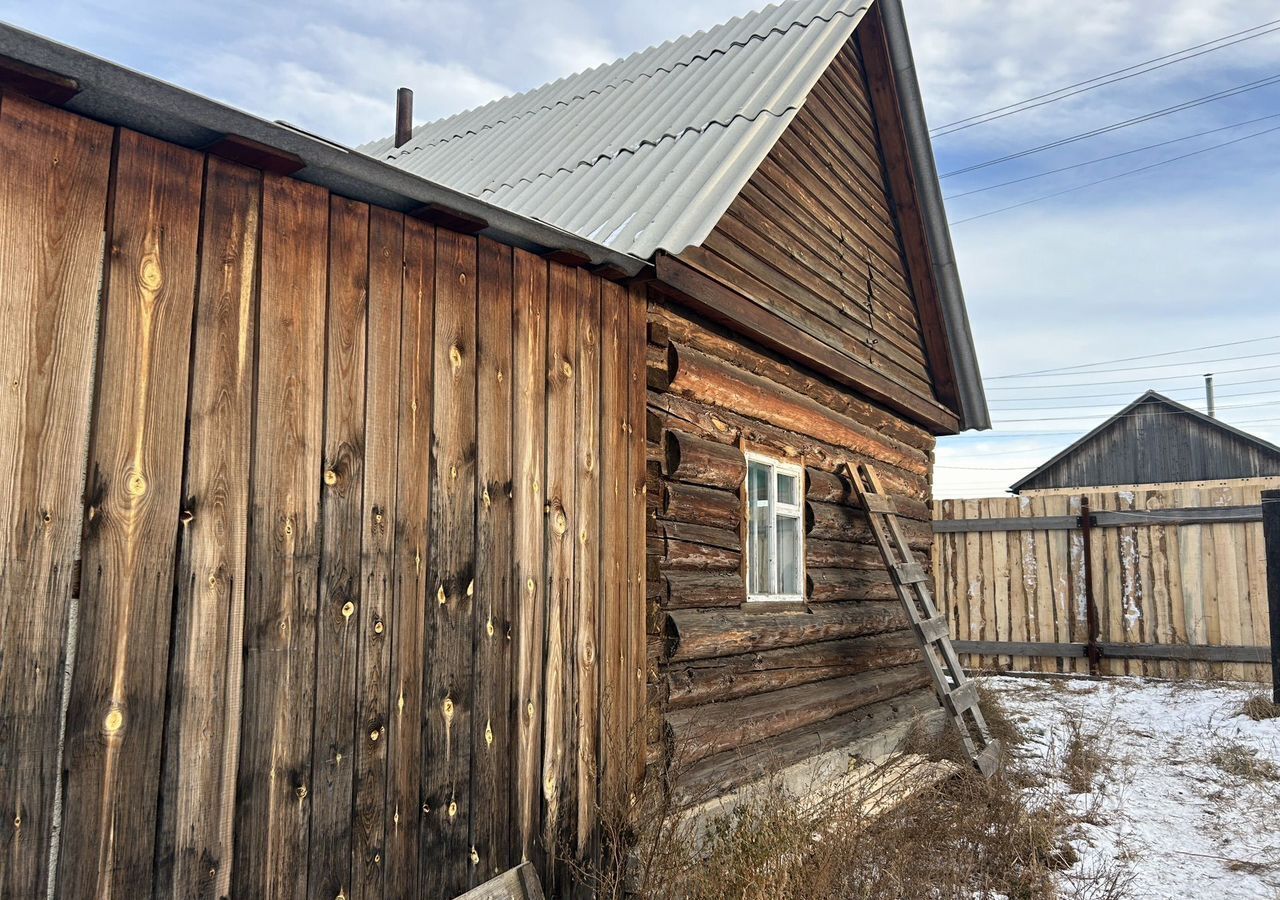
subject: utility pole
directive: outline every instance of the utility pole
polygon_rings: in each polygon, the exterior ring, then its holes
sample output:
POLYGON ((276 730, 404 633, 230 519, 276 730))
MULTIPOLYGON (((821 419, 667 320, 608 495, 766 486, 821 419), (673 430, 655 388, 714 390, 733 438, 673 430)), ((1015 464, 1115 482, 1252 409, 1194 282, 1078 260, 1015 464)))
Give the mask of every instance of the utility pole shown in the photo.
POLYGON ((1273 687, 1273 702, 1280 704, 1280 490, 1262 491, 1262 510, 1266 564, 1266 578, 1269 609, 1273 687))

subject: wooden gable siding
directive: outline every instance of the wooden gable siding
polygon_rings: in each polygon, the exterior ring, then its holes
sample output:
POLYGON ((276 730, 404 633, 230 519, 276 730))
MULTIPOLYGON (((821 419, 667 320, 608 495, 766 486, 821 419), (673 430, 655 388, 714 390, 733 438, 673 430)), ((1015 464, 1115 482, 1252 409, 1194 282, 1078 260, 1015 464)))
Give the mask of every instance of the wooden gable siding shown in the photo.
POLYGON ((451 897, 522 861, 591 850, 597 808, 627 789, 636 770, 623 737, 643 714, 644 292, 498 244, 7 94, 0 97, 0 294, 5 391, 0 402, 0 808, 0 897, 42 897, 52 876, 58 896, 451 897))
POLYGON ((736 290, 849 359, 871 367, 901 391, 926 402, 937 401, 916 298, 900 238, 870 94, 855 42, 851 40, 820 80, 795 119, 702 246, 687 249, 678 258, 736 290))

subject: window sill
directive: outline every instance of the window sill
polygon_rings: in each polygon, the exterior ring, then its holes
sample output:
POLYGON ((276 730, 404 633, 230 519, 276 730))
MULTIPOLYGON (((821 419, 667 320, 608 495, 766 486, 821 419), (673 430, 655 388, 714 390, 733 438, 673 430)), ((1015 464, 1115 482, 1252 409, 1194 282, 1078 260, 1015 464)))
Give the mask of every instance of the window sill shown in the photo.
POLYGON ((784 599, 748 598, 742 605, 741 609, 745 612, 758 613, 771 613, 788 612, 809 614, 810 610, 807 600, 801 599, 784 599))

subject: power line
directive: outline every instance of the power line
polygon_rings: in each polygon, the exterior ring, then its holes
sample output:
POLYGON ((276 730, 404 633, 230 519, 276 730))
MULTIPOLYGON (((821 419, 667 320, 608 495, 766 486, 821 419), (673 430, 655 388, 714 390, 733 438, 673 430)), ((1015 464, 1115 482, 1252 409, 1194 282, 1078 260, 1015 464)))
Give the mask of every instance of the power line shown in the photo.
POLYGON ((1065 172, 1167 146, 1280 117, 1280 112, 1188 135, 1062 167, 946 196, 944 200, 953 200, 1065 172))
POLYGON ((949 225, 962 224, 1065 195, 1074 192, 1140 173, 1218 149, 1236 144, 1280 130, 1280 125, 1222 143, 1214 145, 1144 166, 1063 190, 958 220, 949 221, 949 225))
MULTIPOLYGON (((972 439, 992 440, 1020 437, 1081 436, 1089 432, 1091 428, 1075 428, 1077 429, 1055 431, 1045 430, 1036 430, 1013 432, 978 432, 949 436, 947 440, 972 439)), ((1237 427, 1246 425, 1280 423, 1280 418, 1268 418, 1264 419, 1227 423, 1237 427)))
POLYGON ((1146 122, 1212 102, 1272 85, 1280 81, 1280 74, 1274 74, 1260 79, 1167 107, 1156 111, 1084 132, 1011 154, 972 165, 943 174, 940 178, 946 178, 967 173, 1017 159, 1146 122))
MULTIPOLYGON (((1106 404, 1094 403, 1085 405, 1032 406, 1016 407, 1006 407, 994 411, 1005 412, 1050 411, 1073 409, 1097 409, 1105 407, 1114 406, 1114 404, 1106 404)), ((1244 397, 1253 397, 1269 395, 1280 393, 1277 389, 1260 391, 1223 393, 1216 394, 1217 399, 1228 399, 1244 397)))
MULTIPOLYGON (((989 392, 1000 391, 1015 391, 1038 390, 1046 388, 1068 388, 1102 386, 1121 384, 1149 384, 1153 381, 1167 381, 1181 379, 1201 379, 1203 374, 1146 376, 1141 378, 1061 384, 999 385, 990 386, 985 389, 989 392)), ((1280 364, 1237 368, 1215 371, 1214 375, 1273 370, 1280 368, 1280 364)))
MULTIPOLYGON (((1131 398, 1135 395, 1131 391, 1097 394, 1082 394, 1049 396, 993 398, 998 402, 1027 402, 1084 399, 1131 398)), ((1271 379, 1259 379, 1248 381, 1218 382, 1217 387, 1223 387, 1268 384, 1280 382, 1280 377, 1271 379)), ((1193 386, 1170 388, 1159 391, 1166 394, 1193 392, 1202 393, 1203 387, 1193 386)))
MULTIPOLYGON (((1008 419, 998 422, 993 422, 993 428, 1005 424, 1016 424, 1034 422, 1075 421, 1100 418, 1098 415, 1082 414, 1073 416, 1028 418, 1024 419, 1008 419)), ((1219 405, 1217 410, 1240 409, 1251 409, 1260 407, 1280 405, 1280 400, 1256 403, 1219 405)), ((1118 416, 1109 417, 1109 419, 1117 420, 1134 417, 1140 415, 1145 417, 1183 415, 1188 413, 1181 411, 1170 411, 1162 413, 1158 412, 1131 413, 1118 416)))
POLYGON ((931 137, 942 137, 1069 98, 1102 87, 1146 74, 1275 32, 1280 29, 1267 27, 1280 23, 1279 19, 1263 24, 1118 70, 986 112, 931 129, 931 137))
POLYGON ((1089 363, 994 376, 984 380, 998 380, 1050 374, 1119 363, 1137 361, 1183 354, 1274 340, 1280 340, 1280 335, 1271 336, 1206 345, 1174 351, 1170 351, 1097 361, 1089 363))
MULTIPOLYGON (((1199 366, 1212 363, 1280 356, 1280 351, 1271 351, 1266 353, 1241 355, 1202 360, 1194 360, 1138 366, 1133 366, 1111 369, 1096 369, 1086 372, 1073 371, 1069 372, 1050 372, 1042 374, 1023 376, 1015 376, 1011 375, 994 377, 990 380, 1002 380, 1027 377, 1044 378, 1079 376, 1094 374, 1105 374, 1138 371, 1179 366, 1199 366)), ((1050 385, 1039 385, 1043 387, 1050 385)))

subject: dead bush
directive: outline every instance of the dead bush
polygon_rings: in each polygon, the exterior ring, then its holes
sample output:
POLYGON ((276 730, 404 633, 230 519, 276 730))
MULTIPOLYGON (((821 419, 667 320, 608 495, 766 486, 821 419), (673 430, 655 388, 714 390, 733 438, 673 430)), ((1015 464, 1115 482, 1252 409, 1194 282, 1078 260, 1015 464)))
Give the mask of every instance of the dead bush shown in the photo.
POLYGON ((1217 741, 1210 749, 1208 759, 1210 763, 1232 778, 1254 783, 1269 783, 1280 779, 1280 767, 1270 760, 1259 757, 1256 750, 1238 741, 1223 738, 1217 741))
POLYGON ((1240 714, 1246 716, 1255 721, 1260 721, 1280 718, 1280 704, 1275 703, 1266 693, 1259 692, 1246 699, 1242 705, 1240 714))
POLYGON ((1079 794, 1090 793, 1097 778, 1105 769, 1105 757, 1100 746, 1101 731, 1096 727, 1088 728, 1081 714, 1077 714, 1066 721, 1066 735, 1061 756, 1061 777, 1072 792, 1079 794))

